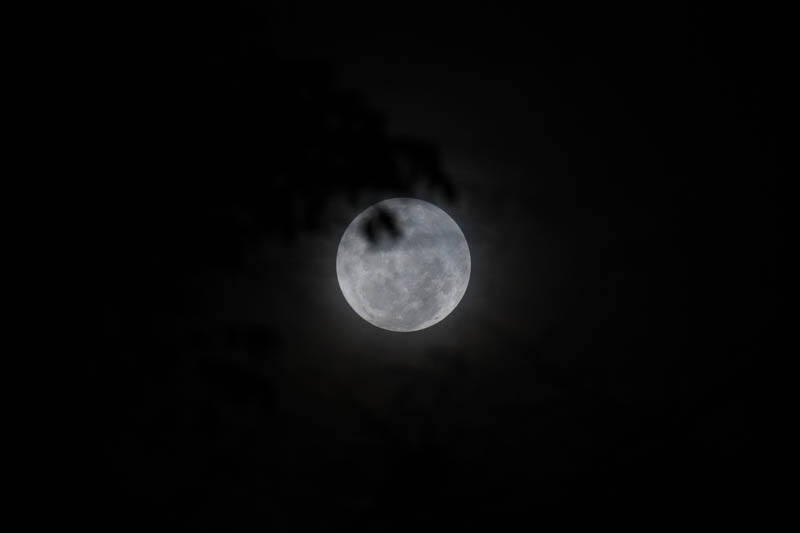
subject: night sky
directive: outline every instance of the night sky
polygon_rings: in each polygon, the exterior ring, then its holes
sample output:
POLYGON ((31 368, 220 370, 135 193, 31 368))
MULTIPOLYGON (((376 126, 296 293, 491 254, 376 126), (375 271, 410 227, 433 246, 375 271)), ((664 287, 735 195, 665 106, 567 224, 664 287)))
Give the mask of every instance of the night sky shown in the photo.
POLYGON ((96 245, 88 256, 96 301, 90 321, 101 326, 100 353, 88 355, 73 431, 86 518, 116 528, 133 525, 203 528, 257 527, 272 531, 406 531, 410 528, 505 530, 514 522, 533 528, 552 511, 566 519, 599 513, 616 520, 644 511, 643 527, 697 514, 731 520, 760 513, 759 362, 776 348, 777 258, 782 228, 776 187, 785 174, 788 25, 786 13, 702 9, 694 3, 632 9, 598 6, 480 7, 384 2, 361 5, 249 2, 237 6, 127 12, 110 17, 87 60, 96 69, 86 93, 96 106, 99 126, 93 166, 105 176, 89 211, 96 245), (343 298, 334 271, 338 241, 352 219, 376 201, 411 196, 440 205, 459 225, 469 242, 473 268, 467 293, 453 313, 430 329, 406 334, 380 330, 357 316, 343 298))

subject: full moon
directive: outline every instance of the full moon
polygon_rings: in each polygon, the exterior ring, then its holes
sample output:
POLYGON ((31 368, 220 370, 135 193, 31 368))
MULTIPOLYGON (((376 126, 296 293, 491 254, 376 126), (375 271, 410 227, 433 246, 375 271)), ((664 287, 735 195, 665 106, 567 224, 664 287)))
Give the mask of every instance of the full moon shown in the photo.
POLYGON ((358 315, 377 327, 396 332, 408 332, 421 330, 436 324, 450 314, 462 299, 469 281, 471 266, 469 249, 464 235, 454 220, 438 207, 428 202, 410 198, 393 198, 376 203, 358 215, 350 224, 341 239, 338 249, 336 265, 338 281, 345 299, 358 315))

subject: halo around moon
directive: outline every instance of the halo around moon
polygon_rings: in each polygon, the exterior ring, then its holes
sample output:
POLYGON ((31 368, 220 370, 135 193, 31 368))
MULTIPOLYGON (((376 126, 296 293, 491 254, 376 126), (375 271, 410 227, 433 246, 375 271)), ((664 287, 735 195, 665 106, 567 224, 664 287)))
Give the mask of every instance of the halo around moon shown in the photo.
POLYGON ((336 266, 339 285, 347 302, 360 317, 379 328, 399 332, 417 331, 434 325, 450 314, 462 299, 468 285, 471 269, 470 253, 465 237, 455 221, 437 206, 421 200, 409 198, 393 198, 376 203, 358 215, 351 223, 342 237, 338 248, 336 266))

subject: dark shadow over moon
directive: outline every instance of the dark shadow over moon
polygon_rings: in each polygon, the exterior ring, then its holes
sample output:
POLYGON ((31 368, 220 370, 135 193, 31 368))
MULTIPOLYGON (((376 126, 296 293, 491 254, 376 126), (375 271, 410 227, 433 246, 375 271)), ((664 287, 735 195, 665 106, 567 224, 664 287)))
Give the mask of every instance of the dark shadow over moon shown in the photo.
POLYGON ((364 236, 370 245, 368 249, 373 250, 380 248, 382 244, 391 244, 402 238, 403 232, 398 218, 389 208, 382 206, 377 206, 372 214, 366 216, 360 227, 361 232, 364 236))

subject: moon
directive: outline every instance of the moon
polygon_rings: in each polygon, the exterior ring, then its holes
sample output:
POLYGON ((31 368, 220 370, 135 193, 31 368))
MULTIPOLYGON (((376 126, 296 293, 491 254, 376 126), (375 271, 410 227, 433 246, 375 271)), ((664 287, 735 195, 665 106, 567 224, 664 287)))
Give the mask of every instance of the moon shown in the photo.
POLYGON ((382 329, 397 332, 412 332, 430 327, 447 317, 458 305, 467 289, 471 270, 471 259, 466 239, 456 222, 440 208, 428 202, 411 198, 393 198, 376 203, 358 215, 346 229, 339 244, 336 262, 337 277, 343 295, 354 311, 366 321, 382 329))

